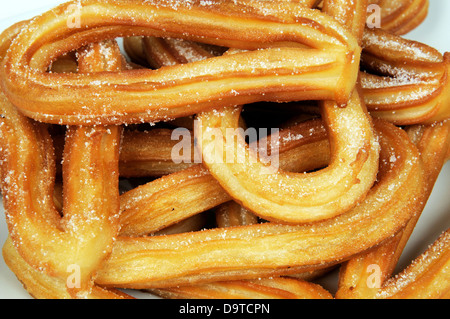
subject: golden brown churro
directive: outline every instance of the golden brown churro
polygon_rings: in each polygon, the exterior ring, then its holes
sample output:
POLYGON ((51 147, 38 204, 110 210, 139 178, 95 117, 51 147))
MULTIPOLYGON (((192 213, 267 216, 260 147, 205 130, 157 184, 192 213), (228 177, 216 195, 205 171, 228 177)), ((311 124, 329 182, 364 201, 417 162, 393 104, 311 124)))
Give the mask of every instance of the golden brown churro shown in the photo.
MULTIPOLYGON (((341 271, 339 286, 336 297, 341 298, 376 298, 386 294, 383 293, 383 287, 392 275, 405 245, 411 235, 414 228, 420 216, 420 212, 408 222, 404 229, 382 245, 345 263, 341 271), (376 265, 377 273, 374 278, 372 266, 376 265), (367 285, 372 280, 376 281, 371 285, 367 285)), ((413 126, 410 130, 415 132, 413 138, 418 146, 425 169, 427 180, 427 185, 423 192, 430 194, 439 173, 443 165, 446 161, 446 152, 449 146, 450 140, 450 128, 447 122, 437 125, 417 128, 413 126)), ((397 284, 393 284, 397 279, 392 279, 389 285, 398 287, 388 289, 399 289, 397 284)), ((435 295, 430 291, 431 298, 435 298, 440 297, 435 295)))
POLYGON ((62 124, 98 124, 131 123, 164 120, 190 114, 213 107, 271 100, 284 101, 325 97, 345 105, 356 80, 360 49, 351 35, 335 20, 317 10, 310 9, 298 2, 236 1, 225 6, 218 3, 158 1, 133 1, 121 0, 110 2, 87 0, 80 3, 80 19, 86 21, 85 27, 77 33, 65 23, 68 18, 67 3, 33 20, 10 47, 0 76, 6 94, 21 111, 35 119, 62 124), (263 50, 253 50, 158 70, 131 70, 106 74, 51 74, 45 73, 49 63, 59 54, 73 50, 91 40, 94 35, 97 39, 137 35, 177 37, 244 49, 255 49, 270 46, 263 50), (302 80, 308 72, 316 75, 318 87, 310 90, 310 80, 302 80), (49 33, 54 24, 59 24, 58 32, 49 33), (231 25, 227 22, 231 17, 236 22, 231 25), (91 99, 92 93, 97 93, 96 99, 91 99), (238 89, 235 82, 243 85, 238 89), (122 21, 130 21, 125 26, 122 21), (258 76, 262 81, 254 81, 258 76), (306 50, 305 46, 314 48, 306 50), (54 86, 56 80, 60 85, 54 86))
POLYGON ((362 66, 366 72, 361 72, 361 81, 366 104, 368 109, 373 116, 383 118, 398 125, 431 124, 448 119, 450 111, 450 86, 449 81, 450 57, 447 53, 443 55, 436 50, 421 43, 407 40, 380 30, 366 30, 363 40, 362 66))
MULTIPOLYGON (((92 288, 95 272, 111 250, 114 239, 118 231, 119 194, 118 189, 118 160, 121 127, 91 127, 69 128, 67 133, 63 168, 64 180, 64 217, 60 218, 59 213, 54 207, 52 191, 55 173, 52 141, 47 131, 46 125, 35 123, 19 114, 15 108, 2 94, 2 112, 3 116, 1 124, 2 158, 7 164, 2 166, 2 191, 5 208, 8 212, 7 221, 11 238, 19 254, 33 267, 52 276, 66 278, 71 266, 76 265, 80 274, 79 283, 73 287, 68 287, 67 292, 75 296, 89 294, 92 288), (31 192, 31 196, 27 196, 26 192, 31 192)), ((93 44, 91 49, 80 51, 80 64, 85 60, 89 61, 88 69, 94 71, 107 65, 114 69, 122 66, 121 58, 115 63, 110 59, 107 64, 97 62, 101 57, 95 56, 96 51, 115 50, 111 43, 93 44)), ((4 38, 2 42, 2 53, 7 42, 12 38, 4 38)), ((116 296, 111 291, 109 296, 116 296)), ((120 55, 113 54, 109 58, 120 55)), ((36 290, 33 294, 39 294, 36 290)))
POLYGON ((394 34, 403 35, 414 29, 421 24, 426 17, 428 12, 429 2, 428 0, 398 0, 394 1, 384 0, 369 0, 369 5, 375 4, 379 6, 380 19, 381 21, 380 27, 394 34))
POLYGON ((389 298, 449 298, 449 230, 445 231, 431 247, 397 275, 393 273, 450 153, 449 54, 400 36, 420 25, 428 12, 428 0, 280 0, 272 1, 84 0, 67 2, 39 16, 7 28, 0 36, 0 162, 1 188, 9 236, 3 247, 4 260, 33 298, 133 298, 119 289, 142 289, 163 298, 274 299, 389 298), (336 268, 341 268, 335 296, 313 280, 336 268), (370 28, 367 18, 373 4, 382 11, 380 28, 370 28), (71 5, 77 5, 80 27, 68 25, 71 5), (118 44, 123 39, 123 52, 118 44))

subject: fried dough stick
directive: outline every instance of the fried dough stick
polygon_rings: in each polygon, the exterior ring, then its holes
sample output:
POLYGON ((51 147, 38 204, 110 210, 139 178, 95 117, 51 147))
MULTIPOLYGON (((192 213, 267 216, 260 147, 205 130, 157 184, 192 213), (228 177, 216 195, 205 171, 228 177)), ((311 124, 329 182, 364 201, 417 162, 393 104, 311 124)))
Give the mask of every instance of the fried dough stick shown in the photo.
MULTIPOLYGON (((274 167, 265 163, 249 150, 242 138, 238 137, 236 141, 228 135, 228 130, 236 130, 241 107, 228 107, 198 114, 196 128, 201 134, 199 143, 206 165, 211 173, 236 201, 262 218, 273 221, 291 224, 316 221, 333 217, 351 209, 362 199, 373 184, 378 167, 378 154, 370 119, 357 90, 354 90, 345 108, 341 108, 333 101, 321 101, 321 114, 328 131, 332 156, 328 167, 312 174, 297 174, 279 170, 274 172, 274 167), (218 131, 219 135, 207 133, 212 130, 218 131), (239 154, 244 155, 244 161, 239 160, 239 154)), ((357 14, 358 21, 354 27, 359 29, 362 37, 366 15, 357 14)), ((367 2, 363 1, 353 2, 355 12, 364 12, 367 2)), ((342 6, 333 2, 329 6, 334 8, 342 6)), ((324 12, 328 7, 328 2, 324 2, 324 12)))
MULTIPOLYGON (((188 243, 187 248, 188 252, 194 245, 192 238, 190 238, 185 241, 188 243)), ((229 261, 234 261, 237 256, 234 256, 234 257, 230 259, 230 255, 228 254, 224 254, 229 257, 226 259, 229 261)), ((206 241, 207 240, 212 240, 211 237, 212 234, 208 232, 206 241)), ((247 228, 255 228, 254 225, 252 226, 246 227, 242 227, 238 228, 240 230, 247 228)), ((256 225, 256 227, 268 226, 272 226, 274 225, 266 224, 264 225, 256 225)), ((220 263, 222 271, 221 270, 221 274, 222 276, 224 272, 223 269, 223 263, 220 263)), ((267 235, 266 231, 259 230, 258 233, 259 234, 263 233, 267 235)), ((259 236, 259 235, 254 238, 253 238, 252 242, 254 243, 259 236)), ((201 241, 201 245, 202 247, 205 246, 205 241, 201 241)), ((237 227, 232 229, 226 231, 237 231, 237 227)), ((117 260, 126 261, 124 260, 132 261, 129 259, 121 259, 120 258, 117 260)), ((253 245, 252 250, 253 255, 255 252, 255 248, 253 245)), ((152 238, 153 241, 155 241, 155 245, 157 241, 158 242, 158 239, 152 238)), ((202 273, 202 275, 199 275, 197 278, 201 276, 205 276, 205 273, 202 273)), ((197 276, 191 276, 193 277, 188 280, 192 280, 197 276)), ((230 273, 237 273, 233 271, 232 271, 227 275, 230 276, 230 273)), ((161 271, 161 267, 158 267, 158 271, 161 271)), ((109 274, 109 272, 105 270, 105 274, 109 274)), ((221 236, 228 236, 228 233, 225 234, 221 236)), ((142 257, 142 251, 143 253, 142 249, 141 252, 139 255, 142 257)), ((248 259, 245 259, 243 260, 240 261, 244 262, 244 260, 246 260, 248 263, 248 259)), ((131 243, 127 241, 124 241, 124 243, 131 243)), ((198 256, 194 258, 196 259, 194 260, 198 260, 198 256)), ((219 230, 213 230, 216 232, 221 231, 219 230)), ((249 271, 248 267, 244 270, 249 271)), ((276 227, 281 227, 280 225, 276 225, 276 227)), ((253 270, 252 272, 257 272, 257 270, 253 270)), ((233 237, 234 242, 236 239, 238 239, 233 237)), ((150 283, 145 284, 141 283, 144 285, 148 285, 150 283)), ((327 262, 324 262, 322 259, 322 264, 327 262)), ((175 283, 177 283, 177 280, 175 280, 174 279, 175 283)), ((139 287, 139 283, 137 282, 136 283, 139 287)), ((274 271, 275 273, 277 272, 272 270, 272 274, 274 271)), ((279 252, 277 255, 278 256, 280 256, 279 252)), ((261 235, 261 237, 264 237, 264 235, 261 235)), ((271 236, 272 239, 275 236, 271 236)), ((172 281, 173 279, 173 277, 171 275, 172 281)), ((291 265, 292 268, 296 268, 294 267, 291 265)), ((322 234, 323 234, 323 232, 319 232, 322 234)), ((417 175, 420 176, 420 173, 417 175)), ((248 275, 243 275, 246 276, 250 276, 248 275)), ((185 240, 183 240, 184 243, 185 240)), ((132 246, 131 244, 130 248, 132 246)), ((267 256, 264 257, 267 258, 267 256)), ((198 264, 197 267, 199 267, 198 264)), ((272 268, 274 267, 272 266, 271 266, 272 268)), ((239 275, 242 276, 242 275, 243 274, 239 275)), ((161 281, 160 284, 162 284, 161 281)), ((420 181, 419 184, 421 183, 420 181)), ((148 241, 147 244, 149 243, 148 241)), ((159 246, 158 244, 156 245, 159 246)), ((210 269, 212 268, 207 268, 210 269)))
MULTIPOLYGON (((337 294, 338 297, 346 294, 351 295, 351 293, 364 295, 367 290, 368 280, 367 276, 361 275, 357 271, 362 269, 362 266, 372 266, 375 264, 381 263, 382 272, 383 276, 389 276, 399 257, 419 217, 421 212, 425 205, 423 200, 422 207, 411 219, 406 226, 404 230, 391 239, 377 247, 367 254, 362 254, 346 263, 343 269, 340 284, 340 289, 337 294), (357 280, 361 288, 361 283, 364 282, 366 286, 358 290, 356 284, 349 286, 348 280, 351 282, 357 280)), ((424 189, 425 198, 429 197, 432 187, 443 164, 450 140, 449 129, 447 125, 439 125, 428 129, 432 131, 424 135, 425 140, 418 143, 421 157, 424 162, 424 166, 426 178, 426 183, 424 189)), ((330 7, 331 10, 326 10, 333 16, 338 16, 338 18, 349 22, 353 20, 352 16, 346 12, 341 12, 330 7)), ((384 281, 384 277, 379 280, 384 281)), ((376 292, 376 290, 371 291, 376 292)))
POLYGON ((383 121, 376 121, 376 130, 380 140, 382 159, 377 183, 371 190, 365 200, 351 211, 329 220, 302 226, 291 226, 269 223, 165 236, 156 236, 140 238, 119 237, 109 258, 98 273, 97 283, 106 286, 137 288, 161 288, 196 283, 235 279, 247 279, 290 274, 326 267, 341 262, 376 245, 401 230, 422 205, 425 200, 423 192, 424 184, 422 169, 417 149, 409 140, 405 132, 383 121))
POLYGON ((379 29, 375 30, 366 29, 362 42, 363 52, 360 66, 363 70, 360 74, 364 97, 368 109, 372 116, 385 119, 398 125, 431 124, 446 120, 450 114, 450 57, 449 53, 442 54, 435 49, 416 41, 407 40, 379 29))
POLYGON ((0 74, 2 85, 7 96, 22 112, 35 119, 51 123, 80 125, 137 123, 161 121, 194 114, 213 107, 245 104, 258 101, 287 101, 324 98, 334 100, 341 105, 347 102, 356 80, 359 64, 360 48, 354 38, 337 21, 315 9, 311 9, 295 1, 259 1, 243 0, 230 2, 214 1, 175 2, 162 0, 152 1, 104 1, 84 0, 66 3, 32 20, 9 51, 0 74), (75 50, 89 42, 136 35, 180 38, 217 45, 248 50, 234 55, 220 56, 202 61, 153 70, 143 69, 103 74, 50 74, 46 72, 50 63, 62 54, 75 50), (78 5, 83 28, 75 29, 66 25, 70 17, 69 5, 78 5), (310 87, 310 79, 304 79, 305 72, 316 74, 315 86, 310 87), (91 100, 93 92, 98 96, 91 100))
MULTIPOLYGON (((53 187, 55 170, 52 140, 48 133, 46 125, 34 122, 20 114, 12 104, 1 94, 1 108, 2 116, 0 128, 2 167, 2 191, 11 241, 7 243, 4 253, 7 263, 14 270, 34 297, 48 297, 47 293, 28 279, 40 277, 42 283, 59 281, 44 277, 53 276, 65 282, 71 274, 71 266, 77 266, 79 277, 73 286, 66 286, 67 292, 59 291, 63 295, 69 294, 73 297, 83 297, 100 293, 104 296, 123 298, 123 294, 92 287, 96 271, 111 250, 114 239, 118 232, 119 195, 118 190, 118 164, 120 133, 121 128, 70 128, 66 143, 64 173, 67 183, 64 187, 64 216, 61 218, 53 203, 53 187), (43 275, 29 276, 24 272, 31 267, 39 271, 43 275), (18 254, 12 253, 12 242, 18 254), (19 258, 24 258, 23 262, 15 263, 19 258)), ((0 53, 3 57, 12 40, 22 27, 20 23, 4 32, 1 38, 0 53)))
MULTIPOLYGON (((203 298, 220 299, 305 299, 331 299, 332 295, 320 286, 309 282, 287 277, 276 277, 274 278, 262 278, 254 280, 240 280, 220 282, 215 282, 207 284, 193 285, 161 289, 151 289, 150 292, 165 298, 176 299, 176 298, 191 299, 203 298)), ((258 217, 232 200, 219 206, 215 211, 217 223, 217 227, 222 228, 258 224, 258 217)))
MULTIPOLYGON (((404 230, 382 245, 345 263, 341 271, 339 283, 339 288, 336 295, 337 298, 360 298, 365 299, 378 297, 383 295, 384 286, 388 280, 393 287, 395 280, 390 279, 393 273, 402 252, 413 231, 416 224, 421 215, 420 211, 408 223, 404 230), (373 272, 375 264, 378 270, 374 276, 373 272)), ((413 138, 418 146, 425 167, 427 184, 424 192, 429 196, 442 167, 446 161, 446 154, 450 141, 450 128, 449 123, 441 123, 431 126, 424 126, 409 128, 413 138)), ((432 289, 427 292, 429 298, 437 298, 441 296, 432 289)), ((422 295, 424 298, 426 294, 424 291, 422 295)), ((409 296, 414 298, 414 294, 409 296)))

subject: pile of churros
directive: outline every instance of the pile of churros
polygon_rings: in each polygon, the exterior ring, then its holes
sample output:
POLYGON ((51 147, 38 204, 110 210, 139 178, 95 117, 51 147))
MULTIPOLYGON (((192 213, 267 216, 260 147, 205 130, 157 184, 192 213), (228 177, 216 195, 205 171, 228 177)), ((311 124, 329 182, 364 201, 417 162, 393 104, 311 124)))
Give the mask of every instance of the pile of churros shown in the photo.
POLYGON ((127 289, 141 290, 165 298, 312 298, 316 299, 383 298, 450 298, 450 230, 443 232, 433 245, 399 274, 394 273, 401 254, 425 206, 442 167, 450 156, 450 54, 402 37, 426 19, 428 0, 233 0, 82 0, 65 3, 35 18, 12 25, 0 35, 0 156, 1 190, 9 235, 3 247, 3 259, 33 298, 131 298, 127 289), (314 280, 339 267, 338 291, 330 293, 314 280), (368 8, 379 8, 380 16, 368 21, 368 8))

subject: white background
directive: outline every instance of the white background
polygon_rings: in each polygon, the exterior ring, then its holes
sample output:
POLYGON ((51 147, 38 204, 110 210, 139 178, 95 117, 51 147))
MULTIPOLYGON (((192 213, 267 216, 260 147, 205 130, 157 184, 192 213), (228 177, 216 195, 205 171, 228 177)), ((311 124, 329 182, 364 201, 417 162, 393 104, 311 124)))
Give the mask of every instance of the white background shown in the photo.
MULTIPOLYGON (((443 231, 450 227, 450 198, 449 194, 450 186, 450 163, 444 167, 426 208, 402 256, 398 268, 401 269, 408 265, 410 261, 424 251, 439 235, 443 231)), ((429 14, 425 22, 417 29, 405 36, 407 38, 420 41, 434 47, 442 52, 450 51, 450 20, 448 16, 450 12, 450 0, 430 0, 430 7, 429 14)), ((65 1, 57 0, 0 0, 0 31, 19 21, 30 18, 65 1)), ((3 258, 0 258, 0 298, 30 298, 14 275, 4 263, 3 258)), ((4 243, 7 236, 7 231, 4 219, 3 209, 0 208, 0 246, 4 243)), ((335 289, 336 273, 333 273, 321 282, 324 286, 332 291, 335 289)))

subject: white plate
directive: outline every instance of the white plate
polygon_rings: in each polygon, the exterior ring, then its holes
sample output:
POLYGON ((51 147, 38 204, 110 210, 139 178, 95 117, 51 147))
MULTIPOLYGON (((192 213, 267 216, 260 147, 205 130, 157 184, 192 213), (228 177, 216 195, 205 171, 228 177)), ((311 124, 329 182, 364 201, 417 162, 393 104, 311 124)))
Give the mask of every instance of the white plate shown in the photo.
MULTIPOLYGON (((400 261, 398 269, 404 268, 413 259, 423 252, 442 232, 450 227, 450 198, 448 194, 450 187, 450 162, 444 168, 438 180, 434 190, 422 216, 417 225, 410 240, 407 245, 400 261)), ((448 34, 450 30, 450 19, 446 18, 450 10, 450 0, 430 0, 430 7, 429 14, 425 22, 417 29, 404 37, 425 43, 443 52, 450 51, 450 38, 448 34)), ((0 4, 0 30, 3 30, 16 22, 30 18, 65 1, 57 0, 19 0, 7 1, 3 0, 0 4)), ((15 276, 4 263, 3 258, 0 258, 0 299, 24 299, 30 297, 17 280, 15 276)), ((328 289, 334 292, 336 283, 336 273, 333 273, 320 282, 328 289)), ((0 221, 0 244, 4 244, 7 234, 7 230, 2 209, 2 215, 0 221)), ((135 294, 142 297, 140 293, 135 294)))

